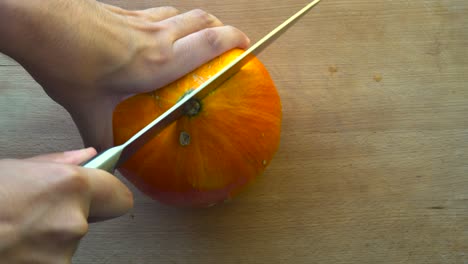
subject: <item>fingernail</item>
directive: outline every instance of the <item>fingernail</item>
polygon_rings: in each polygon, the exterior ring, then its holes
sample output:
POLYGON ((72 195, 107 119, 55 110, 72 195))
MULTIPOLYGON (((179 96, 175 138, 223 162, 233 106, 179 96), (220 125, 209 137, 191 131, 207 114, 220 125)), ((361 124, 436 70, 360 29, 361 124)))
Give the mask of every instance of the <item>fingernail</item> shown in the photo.
POLYGON ((97 153, 96 149, 93 147, 89 147, 85 149, 86 151, 90 152, 97 153))
POLYGON ((251 42, 250 38, 246 37, 247 42, 245 44, 245 48, 248 48, 250 46, 251 42))
POLYGON ((96 152, 96 151, 93 147, 89 147, 87 148, 75 150, 73 150, 62 152, 66 155, 72 155, 70 156, 78 154, 85 152, 88 153, 92 152, 96 152))
POLYGON ((66 151, 62 152, 66 155, 73 155, 77 154, 86 150, 87 149, 77 149, 79 150, 74 150, 66 151))

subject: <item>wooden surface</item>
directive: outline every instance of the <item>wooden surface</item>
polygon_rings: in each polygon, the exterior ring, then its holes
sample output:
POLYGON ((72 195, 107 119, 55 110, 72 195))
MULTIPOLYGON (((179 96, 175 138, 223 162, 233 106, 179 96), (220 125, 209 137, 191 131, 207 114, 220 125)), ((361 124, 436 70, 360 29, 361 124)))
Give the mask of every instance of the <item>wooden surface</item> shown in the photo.
MULTIPOLYGON (((119 219, 92 225, 89 235, 84 239, 75 258, 76 263, 298 263, 468 263, 468 2, 464 0, 324 0, 321 4, 292 28, 261 56, 276 82, 284 107, 284 121, 281 146, 272 164, 258 182, 231 203, 205 210, 180 210, 163 206, 144 197, 135 189, 136 204, 132 211, 119 219)), ((21 68, 5 57, 0 57, 0 127, 1 157, 23 157, 46 152, 77 148, 82 145, 74 125, 65 111, 53 103, 21 68)), ((239 27, 255 41, 290 15, 306 4, 306 0, 264 0, 124 1, 107 1, 131 9, 171 4, 184 11, 199 7, 212 12, 226 23, 239 27)))

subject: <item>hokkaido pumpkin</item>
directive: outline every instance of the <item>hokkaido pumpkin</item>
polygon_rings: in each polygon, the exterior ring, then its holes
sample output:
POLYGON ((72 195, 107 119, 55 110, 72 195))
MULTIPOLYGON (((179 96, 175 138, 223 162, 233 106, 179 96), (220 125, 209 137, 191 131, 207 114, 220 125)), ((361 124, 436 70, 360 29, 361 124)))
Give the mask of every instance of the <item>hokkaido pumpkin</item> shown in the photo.
MULTIPOLYGON (((237 73, 199 102, 198 106, 167 128, 142 148, 121 167, 120 172, 145 194, 164 203, 179 206, 208 206, 230 199, 262 173, 271 161, 279 145, 282 113, 280 99, 272 79, 262 63, 255 57, 237 73)), ((121 102, 114 111, 113 121, 114 143, 121 144, 172 106, 186 94, 197 87, 241 54, 242 50, 234 49, 206 63, 197 69, 176 81, 162 88, 149 93, 135 95, 121 102)))

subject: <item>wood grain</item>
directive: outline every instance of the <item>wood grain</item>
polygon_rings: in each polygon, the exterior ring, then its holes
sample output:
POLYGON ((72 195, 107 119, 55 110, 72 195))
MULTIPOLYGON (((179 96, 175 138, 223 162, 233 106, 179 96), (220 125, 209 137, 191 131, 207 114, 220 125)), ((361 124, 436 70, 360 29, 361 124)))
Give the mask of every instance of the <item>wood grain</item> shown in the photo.
MULTIPOLYGON (((75 263, 369 263, 468 263, 468 40, 468 2, 461 0, 358 0, 325 0, 260 56, 277 84, 283 102, 284 118, 281 146, 273 162, 259 181, 231 203, 204 210, 183 210, 166 207, 148 199, 135 190, 135 208, 124 217, 91 226, 89 235, 83 240, 75 258, 75 263)), ((15 63, 0 56, 0 129, 1 157, 23 157, 40 153, 81 147, 81 140, 67 113, 45 96, 36 83, 15 63)), ((176 1, 105 1, 133 9, 172 4, 183 11, 200 8, 210 11, 226 23, 239 27, 255 41, 308 2, 304 0, 216 1, 212 0, 176 1)))

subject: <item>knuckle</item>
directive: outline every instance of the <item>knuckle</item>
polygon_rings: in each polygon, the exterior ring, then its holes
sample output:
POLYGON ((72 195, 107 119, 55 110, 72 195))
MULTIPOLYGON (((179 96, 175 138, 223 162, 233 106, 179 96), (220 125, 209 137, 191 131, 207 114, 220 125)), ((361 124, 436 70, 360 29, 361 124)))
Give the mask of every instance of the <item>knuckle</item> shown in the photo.
POLYGON ((88 223, 83 221, 81 222, 73 224, 75 225, 70 225, 67 229, 62 232, 62 236, 64 240, 68 241, 72 241, 81 239, 82 238, 88 233, 89 227, 88 223))
POLYGON ((220 34, 215 30, 211 28, 210 28, 203 30, 203 36, 205 41, 210 48, 215 51, 219 51, 222 47, 222 40, 220 34))
POLYGON ((68 229, 68 231, 66 234, 69 238, 70 239, 80 239, 84 237, 88 232, 89 230, 89 226, 88 222, 84 219, 82 221, 78 221, 68 229))
POLYGON ((198 17, 204 17, 208 15, 208 13, 202 9, 196 8, 198 9, 193 9, 191 12, 193 16, 198 17))
POLYGON ((150 21, 135 20, 133 24, 134 28, 145 33, 152 34, 160 32, 163 30, 165 30, 164 26, 159 23, 154 23, 150 21))
POLYGON ((129 12, 127 16, 130 17, 132 17, 140 19, 145 17, 146 16, 146 12, 143 10, 144 11, 139 10, 137 11, 133 11, 129 12))
POLYGON ((212 24, 216 22, 216 19, 212 15, 201 9, 194 9, 192 12, 192 14, 196 20, 205 24, 209 24, 208 25, 212 24))
POLYGON ((171 14, 178 14, 181 12, 178 9, 172 6, 165 6, 161 7, 161 9, 162 10, 166 13, 171 14))
POLYGON ((235 34, 239 33, 239 30, 235 27, 230 25, 226 25, 225 27, 230 33, 231 34, 235 34))
POLYGON ((70 186, 78 190, 84 190, 89 188, 89 182, 88 178, 77 170, 75 169, 69 178, 69 182, 70 186))
POLYGON ((145 39, 147 39, 152 42, 154 42, 154 36, 149 34, 153 34, 163 32, 168 30, 169 26, 164 24, 165 23, 154 23, 150 21, 145 21, 143 22, 139 21, 138 24, 135 28, 145 33, 145 39))
POLYGON ((89 190, 90 186, 90 183, 88 178, 79 169, 72 166, 64 166, 60 168, 60 169, 63 176, 61 183, 62 190, 65 191, 80 192, 89 190))
POLYGON ((159 51, 155 52, 154 53, 147 56, 147 61, 149 65, 161 65, 166 64, 170 62, 172 58, 172 52, 168 49, 160 49, 159 51))
POLYGON ((81 213, 75 217, 71 217, 66 221, 62 221, 61 223, 50 230, 47 233, 48 238, 58 241, 65 242, 78 240, 84 237, 88 233, 89 229, 89 225, 87 221, 81 213))
POLYGON ((156 32, 168 32, 171 27, 171 25, 166 23, 153 23, 152 25, 153 30, 151 31, 156 32))

